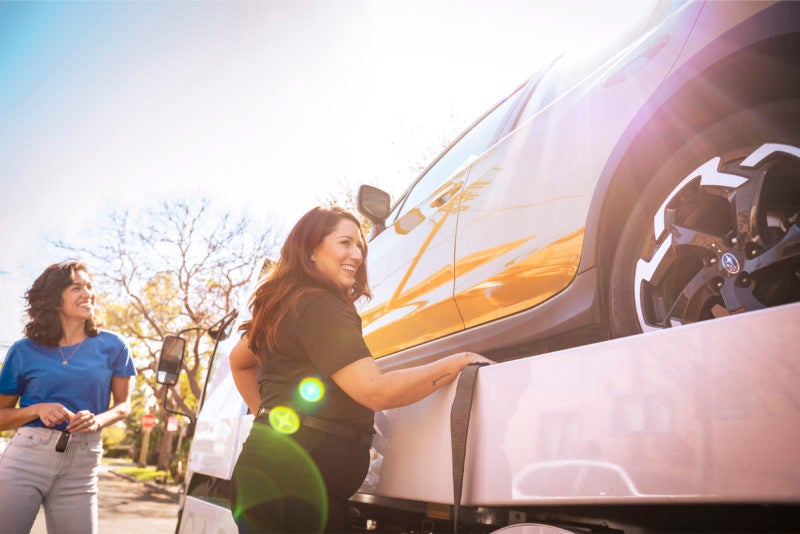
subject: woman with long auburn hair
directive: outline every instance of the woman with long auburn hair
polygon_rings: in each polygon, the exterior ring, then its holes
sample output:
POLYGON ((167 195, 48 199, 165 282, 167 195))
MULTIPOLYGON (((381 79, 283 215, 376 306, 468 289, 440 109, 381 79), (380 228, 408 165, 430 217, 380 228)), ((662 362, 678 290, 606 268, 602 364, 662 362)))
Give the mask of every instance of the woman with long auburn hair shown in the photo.
POLYGON ((322 289, 332 290, 347 302, 354 302, 362 297, 371 297, 365 269, 357 269, 353 275, 352 285, 347 279, 343 289, 316 267, 308 251, 313 249, 336 228, 341 219, 345 219, 357 227, 362 264, 366 262, 367 249, 358 219, 350 212, 336 206, 326 208, 315 208, 304 215, 289 234, 281 250, 280 259, 254 292, 249 304, 253 314, 252 319, 241 326, 240 330, 250 333, 250 347, 257 351, 263 350, 269 345, 274 344, 277 327, 287 312, 305 292, 322 289))
POLYGON ((97 532, 97 509, 98 475, 102 452, 101 429, 126 417, 130 412, 130 378, 136 374, 128 344, 117 334, 100 329, 95 313, 95 294, 91 276, 84 264, 74 259, 49 266, 34 282, 26 294, 30 320, 25 327, 25 337, 12 345, 0 370, 0 430, 18 429, 0 459, 0 532, 30 532, 40 506, 44 507, 48 532, 72 532, 93 533, 97 532))
POLYGON ((231 505, 240 532, 346 532, 350 530, 348 499, 362 484, 367 473, 375 411, 407 405, 420 400, 456 378, 461 369, 472 363, 493 363, 479 354, 468 352, 450 355, 430 364, 384 373, 376 364, 362 336, 361 321, 354 304, 357 299, 370 296, 366 272, 367 245, 357 217, 340 207, 316 207, 305 214, 293 227, 271 272, 261 281, 248 303, 253 317, 239 328, 244 334, 230 354, 230 366, 237 389, 256 418, 234 469, 231 505))

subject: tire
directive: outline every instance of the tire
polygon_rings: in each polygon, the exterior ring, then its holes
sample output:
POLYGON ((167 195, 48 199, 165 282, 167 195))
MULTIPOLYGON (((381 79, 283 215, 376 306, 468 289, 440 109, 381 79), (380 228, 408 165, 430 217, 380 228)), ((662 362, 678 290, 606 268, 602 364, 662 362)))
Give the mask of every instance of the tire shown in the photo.
POLYGON ((610 324, 616 337, 789 303, 800 299, 800 101, 792 100, 746 110, 721 120, 688 141, 662 164, 645 187, 620 238, 610 273, 610 324))

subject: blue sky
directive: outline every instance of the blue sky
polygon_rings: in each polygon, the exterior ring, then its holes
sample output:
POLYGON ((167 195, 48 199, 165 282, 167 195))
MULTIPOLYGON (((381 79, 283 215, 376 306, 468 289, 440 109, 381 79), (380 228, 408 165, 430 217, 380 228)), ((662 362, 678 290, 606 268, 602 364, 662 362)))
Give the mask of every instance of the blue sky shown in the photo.
POLYGON ((0 341, 18 338, 23 292, 45 266, 64 257, 48 246, 44 236, 62 235, 77 245, 83 232, 106 210, 139 206, 157 198, 191 193, 212 196, 221 207, 291 222, 345 182, 374 181, 401 192, 413 177, 408 170, 443 135, 460 130, 565 46, 592 46, 642 12, 641 1, 431 0, 247 1, 243 2, 0 2, 0 249, 0 341))

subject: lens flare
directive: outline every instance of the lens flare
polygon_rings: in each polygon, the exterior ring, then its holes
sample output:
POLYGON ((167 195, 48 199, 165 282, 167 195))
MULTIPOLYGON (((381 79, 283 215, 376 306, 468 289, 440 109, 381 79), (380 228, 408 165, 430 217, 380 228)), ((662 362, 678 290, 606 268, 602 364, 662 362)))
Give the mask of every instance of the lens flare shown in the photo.
POLYGON ((302 380, 299 386, 299 393, 304 400, 310 402, 317 402, 325 395, 325 388, 323 383, 319 379, 310 377, 302 380))
POLYGON ((293 434, 299 429, 300 421, 298 416, 295 411, 290 408, 283 406, 278 406, 271 409, 269 415, 269 422, 273 429, 283 434, 293 434))
POLYGON ((232 478, 231 511, 239 529, 245 532, 322 532, 328 513, 328 502, 323 479, 314 461, 295 439, 278 431, 273 426, 260 423, 257 419, 239 457, 232 478))

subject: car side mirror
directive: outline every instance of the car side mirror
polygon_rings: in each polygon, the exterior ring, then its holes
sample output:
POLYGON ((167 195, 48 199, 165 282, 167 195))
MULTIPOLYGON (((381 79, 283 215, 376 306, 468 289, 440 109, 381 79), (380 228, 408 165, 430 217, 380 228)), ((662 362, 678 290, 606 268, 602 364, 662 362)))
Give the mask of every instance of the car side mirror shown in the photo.
POLYGON ((357 200, 357 208, 359 212, 372 222, 377 232, 382 231, 385 227, 385 222, 390 212, 391 206, 390 194, 376 187, 368 185, 361 185, 358 191, 357 200))
POLYGON ((183 361, 186 341, 179 336, 167 335, 163 341, 157 368, 156 380, 159 384, 172 385, 177 384, 183 361))

